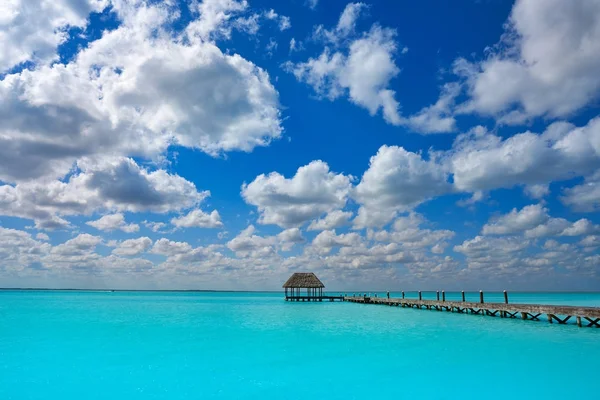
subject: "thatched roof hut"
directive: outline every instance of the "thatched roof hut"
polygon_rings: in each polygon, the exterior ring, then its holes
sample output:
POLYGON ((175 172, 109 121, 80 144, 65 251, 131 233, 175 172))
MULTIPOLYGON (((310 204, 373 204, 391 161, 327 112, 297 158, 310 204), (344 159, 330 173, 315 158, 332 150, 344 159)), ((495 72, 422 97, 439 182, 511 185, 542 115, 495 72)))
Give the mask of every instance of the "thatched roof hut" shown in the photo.
POLYGON ((322 290, 325 286, 314 273, 311 272, 307 273, 295 273, 284 283, 283 287, 285 290, 286 300, 291 299, 306 299, 308 300, 321 298, 323 293, 322 290), (307 289, 304 293, 302 289, 307 289))
POLYGON ((324 285, 313 272, 308 273, 295 273, 284 283, 283 288, 324 288, 324 285))

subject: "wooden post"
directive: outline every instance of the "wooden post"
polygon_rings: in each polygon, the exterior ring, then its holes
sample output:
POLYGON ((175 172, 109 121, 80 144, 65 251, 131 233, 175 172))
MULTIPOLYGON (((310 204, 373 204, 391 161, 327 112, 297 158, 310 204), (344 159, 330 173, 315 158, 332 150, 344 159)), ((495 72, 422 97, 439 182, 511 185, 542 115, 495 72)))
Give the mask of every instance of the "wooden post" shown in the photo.
POLYGON ((482 303, 484 303, 484 298, 483 291, 480 290, 480 303, 484 304, 482 303))
POLYGON ((549 323, 553 323, 552 318, 553 317, 552 314, 547 314, 547 318, 549 323))
POLYGON ((440 299, 440 292, 438 291, 437 290, 436 295, 437 301, 441 300, 440 299))
POLYGON ((504 300, 505 304, 508 304, 508 295, 506 290, 503 291, 504 296, 504 300))
POLYGON ((525 320, 527 319, 527 313, 525 312, 521 312, 522 319, 525 320))
POLYGON ((461 291, 462 295, 462 302, 465 302, 465 292, 463 291, 461 291))
POLYGON ((442 291, 442 301, 446 302, 444 301, 446 301, 445 295, 445 291, 442 291))
POLYGON ((581 317, 579 316, 577 316, 576 319, 577 326, 580 327, 582 326, 581 319, 581 317))
POLYGON ((422 300, 422 294, 420 290, 418 293, 419 300, 422 300))

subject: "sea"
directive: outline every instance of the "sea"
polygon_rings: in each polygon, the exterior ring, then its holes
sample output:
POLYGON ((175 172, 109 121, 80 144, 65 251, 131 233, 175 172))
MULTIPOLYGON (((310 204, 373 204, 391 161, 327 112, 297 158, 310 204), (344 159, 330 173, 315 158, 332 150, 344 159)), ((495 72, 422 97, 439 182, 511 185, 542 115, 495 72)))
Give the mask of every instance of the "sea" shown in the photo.
MULTIPOLYGON (((1 290, 0 295, 0 400, 52 399, 128 399, 285 399, 289 400, 354 399, 364 400, 427 399, 533 399, 600 398, 598 383, 600 368, 600 329, 522 320, 340 302, 304 303, 285 302, 282 293, 69 291, 1 290)), ((600 306, 600 293, 509 293, 509 302, 600 306)), ((503 293, 485 293, 486 301, 503 301, 503 293)), ((460 293, 446 293, 447 300, 460 299, 460 293)), ((478 300, 479 292, 467 293, 467 300, 478 300)), ((426 292, 422 298, 435 299, 435 292, 426 292)), ((405 297, 417 297, 415 292, 407 292, 405 297)))

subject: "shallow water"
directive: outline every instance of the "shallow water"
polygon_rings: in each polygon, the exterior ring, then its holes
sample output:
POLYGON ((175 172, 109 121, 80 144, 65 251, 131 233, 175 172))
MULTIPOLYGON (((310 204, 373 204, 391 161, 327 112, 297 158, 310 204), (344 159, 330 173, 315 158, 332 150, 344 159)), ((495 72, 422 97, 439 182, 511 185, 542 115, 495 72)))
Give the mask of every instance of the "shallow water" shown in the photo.
MULTIPOLYGON (((384 399, 554 399, 593 395, 600 356, 600 330, 536 322, 347 303, 286 303, 278 293, 75 292, 46 291, 0 291, 0 399, 268 399, 273 398, 384 399)), ((575 304, 600 307, 600 294, 536 293, 510 293, 511 302, 575 304)), ((502 293, 486 294, 486 301, 502 301, 502 293)), ((477 300, 479 293, 469 293, 467 299, 477 300)), ((460 298, 460 293, 449 294, 446 299, 460 298)), ((435 293, 424 293, 424 298, 435 298, 435 293)))

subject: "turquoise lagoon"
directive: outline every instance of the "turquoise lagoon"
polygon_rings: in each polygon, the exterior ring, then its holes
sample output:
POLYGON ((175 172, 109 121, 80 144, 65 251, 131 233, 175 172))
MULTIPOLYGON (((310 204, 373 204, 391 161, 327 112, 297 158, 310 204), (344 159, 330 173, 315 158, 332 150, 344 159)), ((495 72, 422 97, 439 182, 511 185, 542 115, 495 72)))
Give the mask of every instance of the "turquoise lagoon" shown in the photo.
MULTIPOLYGON (((0 399, 129 399, 442 399, 533 399, 596 398, 600 357, 600 329, 438 312, 346 303, 286 303, 280 293, 218 293, 49 291, 0 291, 0 399)), ((600 294, 534 293, 510 293, 510 302, 547 303, 600 306, 600 294)), ((486 301, 502 300, 502 293, 486 294, 486 301)), ((460 298, 460 293, 447 293, 447 299, 460 298)), ((468 293, 468 299, 478 299, 478 293, 468 293)), ((435 298, 435 293, 424 293, 424 298, 435 298)))

